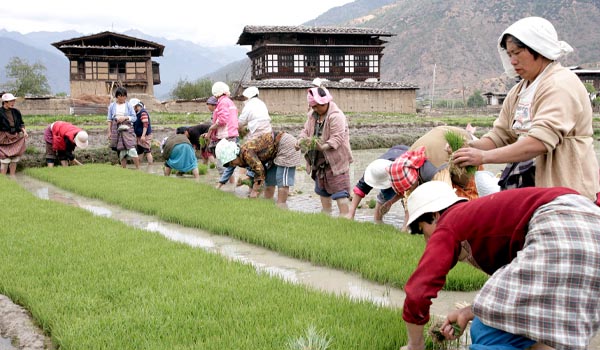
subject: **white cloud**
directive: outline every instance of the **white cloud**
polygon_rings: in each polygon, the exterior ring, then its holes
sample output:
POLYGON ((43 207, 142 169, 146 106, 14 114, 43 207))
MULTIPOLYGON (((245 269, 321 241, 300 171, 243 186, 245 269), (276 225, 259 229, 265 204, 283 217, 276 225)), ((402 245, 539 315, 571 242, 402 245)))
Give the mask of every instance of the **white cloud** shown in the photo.
POLYGON ((152 36, 188 40, 202 45, 217 46, 235 45, 245 25, 299 25, 320 15, 331 8, 351 2, 354 0, 306 0, 290 2, 282 0, 254 0, 205 1, 175 0, 163 1, 149 0, 145 1, 133 0, 105 0, 96 2, 67 0, 32 0, 15 3, 11 6, 5 6, 0 12, 0 29, 25 33, 41 31, 61 31, 72 30, 87 34, 108 31, 122 32, 131 29, 136 29, 152 36))

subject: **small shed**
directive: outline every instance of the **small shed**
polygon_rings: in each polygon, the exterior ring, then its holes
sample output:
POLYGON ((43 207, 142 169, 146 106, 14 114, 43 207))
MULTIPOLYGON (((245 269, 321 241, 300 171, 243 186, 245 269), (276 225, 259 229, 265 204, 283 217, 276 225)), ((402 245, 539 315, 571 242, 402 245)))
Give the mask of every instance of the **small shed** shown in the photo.
POLYGON ((163 55, 164 46, 154 42, 108 31, 97 34, 75 38, 53 43, 51 44, 64 53, 70 62, 70 80, 71 96, 90 95, 110 95, 119 85, 127 88, 128 92, 153 96, 154 92, 153 86, 161 83, 160 76, 159 63, 152 61, 152 57, 159 57, 163 55))
MULTIPOLYGON (((340 82, 328 81, 324 85, 331 93, 336 104, 345 112, 382 112, 404 114, 411 114, 416 113, 416 91, 418 87, 414 84, 394 82, 340 82)), ((259 88, 259 95, 268 107, 270 113, 289 114, 303 113, 308 110, 307 97, 307 89, 314 86, 308 80, 277 80, 271 79, 249 81, 242 84, 243 88, 254 86, 259 88)))
POLYGON ((506 93, 500 93, 489 92, 482 94, 486 99, 486 104, 489 106, 497 106, 502 105, 507 95, 506 93))

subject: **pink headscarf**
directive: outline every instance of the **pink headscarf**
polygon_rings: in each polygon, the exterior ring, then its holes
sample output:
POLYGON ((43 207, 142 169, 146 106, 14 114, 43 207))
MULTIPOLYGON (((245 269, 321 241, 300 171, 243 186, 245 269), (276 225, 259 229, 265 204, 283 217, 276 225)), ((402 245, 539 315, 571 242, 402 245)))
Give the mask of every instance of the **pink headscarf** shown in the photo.
POLYGON ((320 87, 315 87, 308 89, 307 96, 307 100, 310 107, 317 105, 324 105, 328 103, 333 100, 333 98, 327 89, 320 87))

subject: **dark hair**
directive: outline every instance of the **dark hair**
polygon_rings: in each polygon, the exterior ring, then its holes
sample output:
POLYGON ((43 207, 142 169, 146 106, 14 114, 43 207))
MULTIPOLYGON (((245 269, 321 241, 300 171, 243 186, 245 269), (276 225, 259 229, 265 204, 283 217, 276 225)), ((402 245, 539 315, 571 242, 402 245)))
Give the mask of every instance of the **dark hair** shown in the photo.
POLYGON ((517 38, 510 34, 505 34, 502 39, 500 43, 501 49, 502 47, 505 51, 507 48, 506 41, 510 38, 513 43, 519 48, 523 49, 527 49, 533 56, 536 61, 537 59, 540 55, 539 53, 532 49, 517 38))
MULTIPOLYGON (((422 230, 420 230, 419 225, 420 222, 425 222, 428 224, 432 224, 434 221, 434 213, 429 212, 431 213, 425 213, 423 214, 415 220, 409 225, 411 235, 412 234, 423 234, 422 230)), ((444 209, 437 212, 441 215, 447 209, 444 209)))
POLYGON ((181 126, 176 129, 176 134, 184 134, 188 129, 188 127, 186 126, 181 126))
POLYGON ((127 89, 123 87, 118 87, 115 92, 115 97, 123 96, 127 96, 127 89))

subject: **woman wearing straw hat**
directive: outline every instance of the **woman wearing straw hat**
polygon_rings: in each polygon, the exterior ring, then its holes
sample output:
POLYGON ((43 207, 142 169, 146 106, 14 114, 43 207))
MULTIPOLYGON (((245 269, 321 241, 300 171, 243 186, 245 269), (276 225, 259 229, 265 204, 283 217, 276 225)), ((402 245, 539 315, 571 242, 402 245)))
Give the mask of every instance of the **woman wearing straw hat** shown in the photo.
POLYGON ((478 140, 470 143, 470 147, 458 149, 453 156, 456 165, 462 166, 488 164, 517 163, 535 158, 535 186, 542 187, 564 186, 572 188, 595 201, 600 188, 598 163, 593 144, 592 109, 586 88, 574 73, 555 60, 573 51, 572 47, 560 40, 551 22, 539 17, 528 17, 518 21, 506 29, 498 39, 498 49, 506 74, 523 79, 512 88, 503 104, 502 110, 491 131, 478 140))
POLYGON ((10 176, 15 176, 17 165, 21 156, 25 153, 26 145, 26 139, 28 136, 20 111, 14 107, 16 99, 11 93, 6 93, 2 95, 2 108, 0 108, 0 174, 5 175, 9 172, 10 176))
POLYGON ((408 198, 409 224, 412 233, 423 234, 427 244, 416 269, 404 287, 406 294, 402 315, 408 330, 408 344, 402 350, 421 350, 425 348, 423 326, 429 321, 431 301, 444 286, 448 272, 460 261, 468 262, 491 276, 476 296, 472 305, 449 313, 440 330, 449 339, 457 339, 471 320, 471 350, 498 349, 561 349, 585 350, 600 326, 600 209, 594 202, 571 189, 562 187, 544 188, 529 187, 503 191, 469 201, 456 195, 452 187, 443 182, 432 181, 418 187, 408 198), (461 328, 458 333, 454 330, 453 323, 461 328))
POLYGON ((62 166, 77 165, 83 165, 75 157, 73 153, 76 147, 83 149, 87 148, 89 143, 87 132, 76 126, 70 123, 62 121, 56 121, 48 126, 45 130, 44 137, 46 144, 46 162, 48 167, 53 167, 57 159, 59 160, 62 166))

